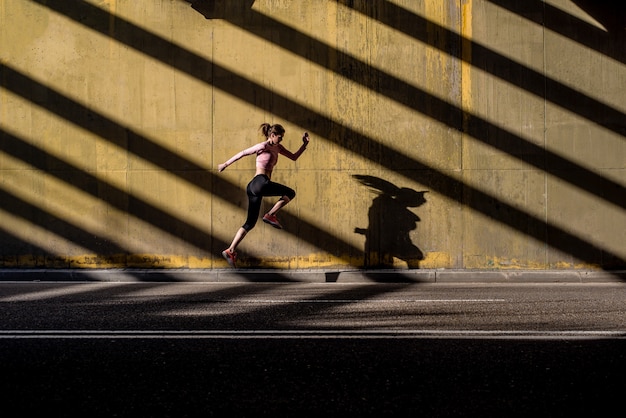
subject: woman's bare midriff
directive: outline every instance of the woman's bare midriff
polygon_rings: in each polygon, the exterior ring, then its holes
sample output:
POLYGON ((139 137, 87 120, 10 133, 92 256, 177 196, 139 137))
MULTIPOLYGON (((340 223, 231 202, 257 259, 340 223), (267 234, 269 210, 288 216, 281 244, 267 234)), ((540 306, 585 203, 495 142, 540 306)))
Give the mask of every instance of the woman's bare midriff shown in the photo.
POLYGON ((271 176, 272 170, 267 170, 263 168, 257 167, 256 170, 256 175, 264 175, 268 177, 268 179, 271 179, 271 176))

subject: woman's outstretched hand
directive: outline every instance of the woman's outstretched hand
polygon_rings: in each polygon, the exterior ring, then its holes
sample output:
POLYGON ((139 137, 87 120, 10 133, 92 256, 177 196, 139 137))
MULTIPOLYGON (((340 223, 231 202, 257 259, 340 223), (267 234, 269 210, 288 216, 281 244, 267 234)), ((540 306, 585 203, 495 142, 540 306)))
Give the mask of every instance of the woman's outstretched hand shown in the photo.
POLYGON ((303 135, 302 139, 305 146, 308 145, 309 141, 309 136, 308 132, 305 132, 303 135))
POLYGON ((218 172, 222 172, 227 166, 226 164, 219 164, 218 167, 218 172))

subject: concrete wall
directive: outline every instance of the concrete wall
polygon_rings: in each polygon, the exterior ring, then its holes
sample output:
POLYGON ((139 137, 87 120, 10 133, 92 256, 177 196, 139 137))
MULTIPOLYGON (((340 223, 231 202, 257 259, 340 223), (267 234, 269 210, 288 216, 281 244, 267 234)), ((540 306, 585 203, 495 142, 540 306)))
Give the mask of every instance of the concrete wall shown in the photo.
POLYGON ((223 268, 226 264, 220 255, 246 217, 246 186, 254 173, 254 157, 246 157, 219 174, 216 166, 240 150, 261 141, 257 129, 261 122, 281 123, 288 129, 283 145, 296 151, 303 131, 309 131, 312 143, 296 163, 282 157, 272 179, 293 187, 299 195, 281 214, 282 232, 260 222, 239 247, 240 266, 291 268, 394 267, 405 268, 626 268, 626 53, 624 47, 624 7, 583 0, 318 0, 204 0, 195 4, 182 0, 15 0, 0 3, 0 267, 101 267, 223 268))

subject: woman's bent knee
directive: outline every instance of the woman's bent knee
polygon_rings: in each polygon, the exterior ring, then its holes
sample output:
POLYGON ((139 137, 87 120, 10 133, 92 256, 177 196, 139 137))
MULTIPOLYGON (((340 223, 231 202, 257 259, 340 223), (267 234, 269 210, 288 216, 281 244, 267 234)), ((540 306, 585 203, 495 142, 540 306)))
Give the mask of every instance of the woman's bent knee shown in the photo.
POLYGON ((247 221, 242 227, 246 232, 246 233, 253 229, 255 227, 256 223, 256 221, 252 222, 251 221, 247 221))

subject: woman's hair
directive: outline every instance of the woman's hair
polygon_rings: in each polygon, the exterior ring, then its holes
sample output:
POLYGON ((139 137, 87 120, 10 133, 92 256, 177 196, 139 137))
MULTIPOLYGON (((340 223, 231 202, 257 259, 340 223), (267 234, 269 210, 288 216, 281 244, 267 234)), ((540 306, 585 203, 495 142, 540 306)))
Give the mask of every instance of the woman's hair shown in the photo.
POLYGON ((283 135, 285 132, 285 130, 283 126, 279 124, 276 124, 272 125, 268 123, 262 123, 259 128, 259 129, 267 139, 272 133, 279 135, 283 135))

